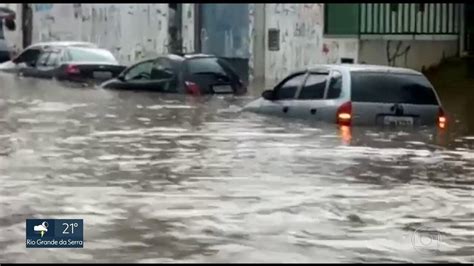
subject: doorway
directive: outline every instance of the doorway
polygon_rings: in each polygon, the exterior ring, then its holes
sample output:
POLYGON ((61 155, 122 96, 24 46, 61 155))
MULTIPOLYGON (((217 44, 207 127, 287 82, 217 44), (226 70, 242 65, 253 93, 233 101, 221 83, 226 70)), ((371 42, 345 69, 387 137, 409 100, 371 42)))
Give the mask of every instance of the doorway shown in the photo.
POLYGON ((199 4, 197 10, 197 21, 196 50, 206 54, 211 54, 225 59, 231 63, 242 78, 244 82, 248 82, 249 70, 248 64, 250 55, 249 46, 249 28, 250 24, 249 13, 249 4, 199 4))
POLYGON ((182 4, 174 3, 170 3, 169 6, 168 28, 169 44, 169 52, 172 53, 178 54, 182 53, 182 35, 181 31, 182 19, 182 4))

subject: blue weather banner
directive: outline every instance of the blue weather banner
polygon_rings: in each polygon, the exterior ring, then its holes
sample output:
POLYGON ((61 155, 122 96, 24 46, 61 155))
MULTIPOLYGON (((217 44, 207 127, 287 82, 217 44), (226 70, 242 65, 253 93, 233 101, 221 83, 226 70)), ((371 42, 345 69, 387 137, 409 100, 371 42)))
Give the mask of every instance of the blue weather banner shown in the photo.
POLYGON ((84 230, 83 219, 26 219, 26 248, 83 248, 84 242, 83 238, 84 230))

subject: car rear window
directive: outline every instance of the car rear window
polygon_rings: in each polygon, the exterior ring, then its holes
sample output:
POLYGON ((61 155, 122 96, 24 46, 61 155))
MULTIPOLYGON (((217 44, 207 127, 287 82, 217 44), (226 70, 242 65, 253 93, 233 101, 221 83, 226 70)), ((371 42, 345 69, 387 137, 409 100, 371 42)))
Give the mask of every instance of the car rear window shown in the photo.
POLYGON ((226 62, 218 58, 212 57, 210 58, 201 58, 189 59, 187 62, 187 67, 189 74, 194 75, 192 74, 213 73, 218 73, 229 76, 236 79, 236 74, 226 62))
POLYGON ((82 62, 104 62, 115 63, 117 62, 113 55, 109 52, 105 50, 91 49, 69 49, 69 53, 71 60, 71 61, 82 62))
POLYGON ((401 103, 427 105, 438 105, 437 99, 432 87, 428 81, 424 76, 420 75, 393 73, 363 72, 351 72, 351 85, 352 89, 351 94, 352 101, 359 102, 401 103))

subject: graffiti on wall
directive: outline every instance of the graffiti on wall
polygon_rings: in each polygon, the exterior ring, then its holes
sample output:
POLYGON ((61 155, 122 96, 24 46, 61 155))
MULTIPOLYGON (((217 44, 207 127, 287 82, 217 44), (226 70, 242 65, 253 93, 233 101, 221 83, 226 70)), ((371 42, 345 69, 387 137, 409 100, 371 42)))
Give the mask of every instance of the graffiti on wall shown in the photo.
POLYGON ((266 60, 267 61, 265 74, 268 78, 278 80, 289 74, 290 69, 298 69, 313 64, 318 64, 321 60, 320 55, 322 35, 322 5, 318 4, 267 4, 266 21, 266 29, 275 28, 280 30, 280 51, 269 51, 267 46, 266 53, 267 53, 266 60))
POLYGON ((331 42, 326 42, 323 44, 322 51, 326 58, 326 63, 329 64, 337 64, 339 60, 340 56, 339 42, 335 41, 329 41, 331 42))
POLYGON ((255 4, 250 4, 248 5, 249 15, 249 26, 248 37, 248 41, 249 47, 248 45, 249 52, 248 50, 249 59, 248 80, 253 80, 254 76, 253 74, 254 72, 254 56, 253 49, 254 45, 255 29, 255 4))
POLYGON ((397 59, 402 58, 404 58, 404 62, 403 66, 407 66, 408 55, 411 48, 411 46, 410 45, 406 45, 404 46, 402 41, 398 41, 395 47, 392 48, 391 44, 392 42, 391 41, 387 41, 386 46, 386 52, 387 64, 390 66, 396 66, 396 65, 400 66, 402 64, 398 63, 397 65, 397 59))
POLYGON ((188 53, 194 52, 194 42, 195 38, 194 33, 194 4, 183 4, 182 29, 183 51, 183 52, 188 53))
POLYGON ((45 12, 49 11, 53 8, 53 4, 34 4, 34 8, 35 12, 45 12))
POLYGON ((110 50, 120 62, 128 63, 167 51, 168 35, 167 29, 168 23, 167 4, 131 4, 127 5, 105 4, 51 4, 46 6, 35 6, 33 18, 34 42, 40 41, 63 40, 77 40, 93 42, 99 46, 110 50))
POLYGON ((82 4, 73 4, 74 14, 74 18, 77 19, 80 17, 82 17, 82 4))

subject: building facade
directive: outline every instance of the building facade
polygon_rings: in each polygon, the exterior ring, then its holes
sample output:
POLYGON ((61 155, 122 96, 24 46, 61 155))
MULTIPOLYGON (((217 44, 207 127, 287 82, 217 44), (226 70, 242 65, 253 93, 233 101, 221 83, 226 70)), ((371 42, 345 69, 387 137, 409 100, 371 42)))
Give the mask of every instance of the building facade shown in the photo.
POLYGON ((229 59, 247 80, 263 79, 272 81, 280 79, 295 69, 310 65, 326 63, 366 63, 408 67, 420 70, 439 64, 444 58, 461 55, 472 50, 472 23, 467 20, 468 14, 473 14, 472 5, 451 3, 411 4, 406 3, 330 4, 242 4, 8 4, 15 5, 22 26, 9 35, 13 44, 20 48, 29 42, 57 40, 80 40, 93 42, 112 51, 123 64, 130 64, 141 59, 164 53, 179 51, 189 53, 196 52, 211 53, 229 59))
POLYGON ((418 3, 411 4, 399 3, 387 4, 375 3, 367 4, 328 4, 326 10, 325 36, 349 35, 359 39, 359 61, 377 64, 407 67, 421 70, 435 65, 447 57, 456 56, 460 50, 462 9, 462 5, 453 3, 434 3, 430 4, 418 3), (337 19, 342 17, 346 19, 337 19))

